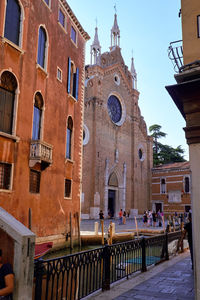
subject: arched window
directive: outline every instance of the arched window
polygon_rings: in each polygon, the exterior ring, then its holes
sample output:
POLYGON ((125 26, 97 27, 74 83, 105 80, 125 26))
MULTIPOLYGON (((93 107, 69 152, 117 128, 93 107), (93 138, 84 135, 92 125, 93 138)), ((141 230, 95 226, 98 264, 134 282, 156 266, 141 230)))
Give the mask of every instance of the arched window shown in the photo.
POLYGON ((190 184, 189 177, 185 177, 184 181, 184 185, 185 193, 189 193, 190 191, 190 184))
POLYGON ((70 56, 68 59, 68 77, 67 92, 73 96, 77 101, 78 99, 78 95, 79 77, 79 68, 76 68, 74 63, 72 62, 70 56))
POLYGON ((43 68, 45 68, 46 63, 46 59, 47 53, 46 54, 47 44, 47 37, 45 29, 42 27, 40 27, 39 30, 38 46, 38 50, 37 63, 43 68))
POLYGON ((66 144, 66 157, 67 159, 71 159, 71 154, 72 138, 73 122, 71 117, 68 118, 67 129, 66 144))
POLYGON ((37 92, 35 96, 34 109, 33 123, 32 134, 32 140, 40 140, 41 136, 41 121, 42 117, 43 101, 42 95, 38 92, 37 92))
POLYGON ((10 134, 12 134, 13 128, 14 110, 15 92, 17 88, 17 82, 13 74, 7 71, 6 71, 1 75, 0 82, 0 131, 10 134))
POLYGON ((20 6, 17 0, 7 0, 6 13, 5 23, 5 27, 4 36, 11 41, 17 45, 19 45, 20 28, 20 24, 21 10, 20 6))
POLYGON ((164 178, 162 178, 161 181, 161 194, 165 194, 166 192, 166 182, 164 178))
POLYGON ((112 173, 109 178, 108 184, 109 186, 113 186, 118 187, 118 181, 117 177, 115 173, 112 173))

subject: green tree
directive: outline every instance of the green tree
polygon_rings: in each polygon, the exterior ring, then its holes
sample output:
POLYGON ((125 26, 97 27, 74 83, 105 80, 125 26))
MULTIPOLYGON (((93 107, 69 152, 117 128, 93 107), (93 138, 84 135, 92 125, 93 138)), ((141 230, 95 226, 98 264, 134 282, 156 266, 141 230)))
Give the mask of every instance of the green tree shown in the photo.
POLYGON ((162 164, 164 164, 176 162, 181 162, 185 161, 183 154, 184 154, 184 149, 182 149, 181 145, 180 145, 175 148, 171 147, 172 146, 161 144, 163 143, 158 142, 158 139, 166 136, 166 133, 165 133, 161 131, 160 132, 161 126, 156 124, 149 127, 149 131, 153 134, 150 135, 153 137, 153 162, 154 166, 162 164))
POLYGON ((155 125, 151 125, 149 128, 149 133, 150 131, 151 135, 153 138, 154 143, 155 147, 155 153, 158 153, 158 139, 162 137, 166 137, 167 134, 161 131, 160 132, 161 126, 157 124, 153 124, 155 125))

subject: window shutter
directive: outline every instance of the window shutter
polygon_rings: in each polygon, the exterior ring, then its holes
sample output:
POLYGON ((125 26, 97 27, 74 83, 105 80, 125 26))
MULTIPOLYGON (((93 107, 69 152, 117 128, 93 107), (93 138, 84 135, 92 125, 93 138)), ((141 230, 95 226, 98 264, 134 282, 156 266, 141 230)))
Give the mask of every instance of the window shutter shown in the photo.
POLYGON ((45 64, 45 55, 46 39, 46 35, 45 31, 41 26, 39 30, 38 48, 38 55, 37 62, 40 66, 44 68, 45 64))
POLYGON ((13 115, 14 98, 14 94, 8 91, 4 90, 0 88, 0 131, 6 132, 7 133, 12 134, 13 115))
POLYGON ((71 60, 69 56, 68 61, 68 79, 67 92, 70 93, 70 84, 71 70, 71 60))
POLYGON ((5 110, 4 123, 4 132, 6 132, 10 134, 12 134, 13 115, 13 109, 14 99, 14 95, 10 92, 7 91, 6 94, 5 110))
POLYGON ((39 140, 40 138, 40 132, 41 116, 41 112, 38 108, 34 106, 34 114, 33 123, 32 138, 34 140, 39 140))
POLYGON ((77 68, 76 71, 76 90, 75 97, 78 101, 78 92, 79 78, 79 68, 77 68))

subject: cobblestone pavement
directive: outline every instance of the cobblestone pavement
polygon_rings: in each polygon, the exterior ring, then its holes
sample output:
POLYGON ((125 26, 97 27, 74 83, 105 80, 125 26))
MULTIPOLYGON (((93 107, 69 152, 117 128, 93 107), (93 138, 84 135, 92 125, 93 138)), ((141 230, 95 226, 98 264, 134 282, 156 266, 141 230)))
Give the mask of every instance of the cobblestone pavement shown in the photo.
POLYGON ((191 269, 191 262, 189 253, 188 251, 184 253, 176 256, 167 261, 152 268, 146 272, 138 275, 128 280, 121 282, 119 282, 112 286, 110 291, 102 292, 90 298, 90 299, 101 300, 109 300, 113 299, 118 300, 194 300, 194 285, 193 272, 191 269))

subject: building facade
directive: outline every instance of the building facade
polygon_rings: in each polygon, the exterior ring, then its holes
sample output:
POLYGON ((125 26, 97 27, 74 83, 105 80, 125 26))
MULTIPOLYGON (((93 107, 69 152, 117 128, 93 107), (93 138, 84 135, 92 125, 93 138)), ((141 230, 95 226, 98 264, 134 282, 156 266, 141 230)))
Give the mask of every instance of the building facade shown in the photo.
POLYGON ((120 43, 120 32, 117 20, 117 16, 115 13, 114 20, 114 24, 111 30, 111 40, 110 51, 101 54, 101 48, 98 36, 98 30, 96 27, 94 40, 91 46, 91 64, 86 66, 85 83, 84 137, 83 144, 83 190, 81 206, 82 218, 99 218, 99 209, 102 209, 106 218, 109 215, 113 217, 118 217, 118 213, 120 209, 126 210, 132 215, 142 212, 150 206, 151 192, 152 143, 152 138, 147 135, 146 123, 141 115, 139 105, 139 93, 137 89, 137 75, 135 70, 133 58, 130 72, 125 64, 121 54, 120 43))
POLYGON ((152 210, 156 212, 163 211, 165 216, 170 215, 174 215, 176 211, 178 214, 183 214, 191 209, 191 201, 190 197, 191 193, 191 174, 189 162, 182 162, 178 163, 172 163, 152 168, 152 210))
POLYGON ((68 225, 71 212, 74 235, 76 226, 75 216, 80 210, 80 203, 82 164, 82 137, 83 115, 85 42, 90 38, 82 27, 71 9, 65 0, 41 0, 37 1, 23 0, 1 0, 0 5, 0 205, 26 226, 31 226, 32 230, 40 240, 47 239, 62 239, 69 228, 68 225))
POLYGON ((200 184, 200 62, 200 2, 197 0, 182 0, 181 3, 182 29, 182 44, 178 47, 176 42, 171 43, 170 51, 171 57, 176 67, 177 73, 175 77, 177 83, 166 87, 173 100, 186 122, 186 126, 184 129, 189 149, 190 164, 192 175, 192 195, 191 199, 192 205, 192 219, 193 241, 194 269, 195 299, 200 300, 200 253, 199 249, 200 239, 200 204, 199 206, 200 190, 199 188, 200 184))

